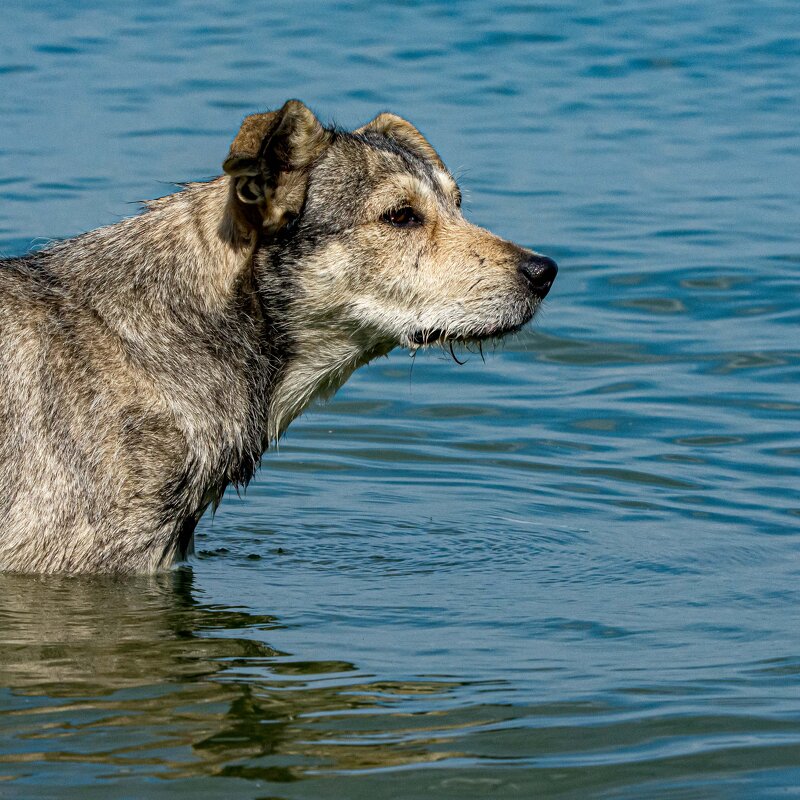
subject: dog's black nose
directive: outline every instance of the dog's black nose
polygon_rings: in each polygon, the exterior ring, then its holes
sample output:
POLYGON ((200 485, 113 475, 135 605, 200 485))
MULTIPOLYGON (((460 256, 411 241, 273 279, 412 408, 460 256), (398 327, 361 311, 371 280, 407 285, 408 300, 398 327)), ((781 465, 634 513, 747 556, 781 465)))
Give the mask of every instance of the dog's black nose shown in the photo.
POLYGON ((556 277, 558 270, 556 262, 549 257, 537 254, 533 254, 520 263, 519 269, 531 291, 540 299, 544 298, 549 291, 556 277))

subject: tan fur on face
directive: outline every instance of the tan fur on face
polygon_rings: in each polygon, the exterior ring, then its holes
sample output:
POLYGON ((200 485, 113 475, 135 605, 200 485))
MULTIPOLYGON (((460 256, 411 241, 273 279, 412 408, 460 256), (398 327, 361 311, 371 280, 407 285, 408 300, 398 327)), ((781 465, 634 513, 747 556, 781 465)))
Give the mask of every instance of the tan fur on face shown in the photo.
POLYGON ((465 220, 453 191, 440 177, 439 170, 410 172, 402 161, 388 154, 367 152, 369 167, 378 177, 345 241, 333 241, 303 269, 301 284, 308 314, 320 319, 329 318, 345 324, 371 345, 413 345, 413 334, 421 330, 450 331, 455 338, 470 339, 498 333, 523 323, 534 310, 534 303, 518 277, 518 264, 530 252, 503 240, 465 220), (382 219, 387 210, 408 205, 424 219, 418 228, 397 229, 382 219))

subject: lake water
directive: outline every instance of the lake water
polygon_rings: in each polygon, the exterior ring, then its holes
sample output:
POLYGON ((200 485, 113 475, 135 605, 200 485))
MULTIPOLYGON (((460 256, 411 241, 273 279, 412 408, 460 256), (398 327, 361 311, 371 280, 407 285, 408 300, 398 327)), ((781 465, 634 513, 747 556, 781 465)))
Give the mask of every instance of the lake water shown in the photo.
POLYGON ((461 367, 441 355, 397 353, 358 372, 332 402, 297 421, 243 498, 228 495, 216 517, 203 520, 192 564, 150 579, 82 579, 0 576, 0 798, 768 798, 800 796, 800 141, 800 19, 796 2, 437 2, 226 3, 5 0, 0 58, 0 251, 7 255, 134 214, 136 201, 173 191, 169 182, 216 175, 242 116, 299 96, 325 118, 352 127, 389 108, 414 120, 461 179, 471 219, 558 260, 560 276, 532 330, 461 367))

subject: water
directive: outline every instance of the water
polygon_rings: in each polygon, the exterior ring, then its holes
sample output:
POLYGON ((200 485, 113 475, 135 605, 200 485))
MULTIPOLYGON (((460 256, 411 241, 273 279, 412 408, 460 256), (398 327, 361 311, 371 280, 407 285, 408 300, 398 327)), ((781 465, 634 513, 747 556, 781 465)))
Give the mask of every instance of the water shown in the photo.
POLYGON ((756 798, 800 795, 800 485, 799 189, 800 43, 796 3, 629 2, 536 4, 476 2, 341 3, 59 2, 6 0, 0 55, 0 251, 9 254, 130 215, 133 201, 172 191, 167 182, 215 175, 243 115, 298 95, 325 117, 353 127, 387 107, 414 120, 460 177, 470 218, 558 259, 561 272, 538 323, 498 352, 460 367, 440 356, 397 353, 357 373, 332 403, 298 420, 243 499, 229 495, 216 517, 204 520, 191 566, 151 579, 0 578, 0 798, 756 798))

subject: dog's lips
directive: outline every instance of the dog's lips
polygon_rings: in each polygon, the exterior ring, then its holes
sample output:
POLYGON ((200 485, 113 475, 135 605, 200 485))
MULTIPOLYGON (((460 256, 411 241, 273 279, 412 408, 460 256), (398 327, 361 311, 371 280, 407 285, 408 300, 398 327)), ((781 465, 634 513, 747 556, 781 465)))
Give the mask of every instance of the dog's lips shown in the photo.
POLYGON ((444 341, 445 337, 444 331, 435 329, 433 330, 418 330, 409 337, 411 344, 422 346, 435 343, 439 341, 444 341))

